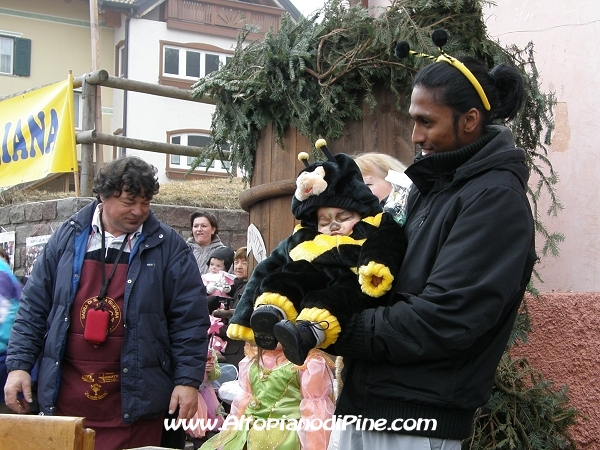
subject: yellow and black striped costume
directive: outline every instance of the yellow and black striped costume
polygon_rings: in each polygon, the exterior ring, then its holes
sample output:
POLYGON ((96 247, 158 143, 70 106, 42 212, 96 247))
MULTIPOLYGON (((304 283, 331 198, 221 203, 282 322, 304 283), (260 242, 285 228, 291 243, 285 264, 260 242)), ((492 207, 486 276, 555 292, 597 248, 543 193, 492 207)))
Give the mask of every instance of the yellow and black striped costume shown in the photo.
POLYGON ((255 306, 271 304, 281 308, 290 320, 307 320, 313 322, 326 322, 325 341, 318 346, 324 348, 335 342, 339 333, 351 315, 367 308, 383 304, 401 264, 406 250, 406 240, 402 229, 387 212, 364 218, 356 224, 350 236, 332 236, 321 234, 311 227, 298 225, 291 236, 280 243, 270 256, 256 267, 236 308, 228 329, 229 338, 253 342, 254 338, 249 321, 255 306))

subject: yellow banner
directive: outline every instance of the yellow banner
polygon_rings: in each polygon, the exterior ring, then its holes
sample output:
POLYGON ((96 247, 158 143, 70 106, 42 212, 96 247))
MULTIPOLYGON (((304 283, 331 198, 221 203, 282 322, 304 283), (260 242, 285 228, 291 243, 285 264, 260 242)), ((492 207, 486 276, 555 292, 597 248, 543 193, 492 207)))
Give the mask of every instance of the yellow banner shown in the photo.
POLYGON ((44 87, 0 102, 0 137, 1 141, 0 162, 0 188, 41 179, 52 173, 75 172, 77 168, 73 99, 73 83, 72 76, 70 73, 68 80, 44 87))

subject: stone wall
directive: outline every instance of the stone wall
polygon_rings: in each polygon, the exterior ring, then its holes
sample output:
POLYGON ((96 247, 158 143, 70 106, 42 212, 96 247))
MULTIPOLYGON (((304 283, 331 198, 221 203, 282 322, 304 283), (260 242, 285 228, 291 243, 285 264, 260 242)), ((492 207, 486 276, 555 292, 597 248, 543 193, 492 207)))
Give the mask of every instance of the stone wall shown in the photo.
MULTIPOLYGON (((16 231, 16 244, 14 260, 14 273, 22 276, 25 272, 25 243, 27 237, 40 236, 51 234, 58 226, 72 215, 95 199, 86 197, 79 197, 20 204, 0 207, 0 226, 7 231, 16 231)), ((174 228, 186 239, 190 236, 190 214, 199 210, 211 211, 217 217, 219 226, 219 235, 224 244, 229 245, 236 249, 246 245, 246 231, 249 224, 249 217, 247 212, 239 210, 204 209, 193 207, 154 204, 150 207, 158 219, 174 228)))

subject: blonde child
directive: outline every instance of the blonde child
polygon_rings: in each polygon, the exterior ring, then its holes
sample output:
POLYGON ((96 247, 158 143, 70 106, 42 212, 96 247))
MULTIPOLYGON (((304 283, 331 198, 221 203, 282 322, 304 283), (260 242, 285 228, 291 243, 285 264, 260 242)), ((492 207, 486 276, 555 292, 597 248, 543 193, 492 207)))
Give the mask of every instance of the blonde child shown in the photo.
POLYGON ((325 450, 328 445, 334 413, 332 362, 321 350, 311 350, 303 366, 296 366, 286 358, 280 344, 273 350, 263 350, 246 344, 246 356, 240 363, 239 382, 243 392, 233 400, 230 416, 224 424, 222 431, 203 445, 200 450, 220 449, 235 450, 260 450, 268 448, 276 448, 280 450, 325 450), (315 426, 300 426, 304 422, 315 426), (270 425, 266 428, 267 420, 270 425))
POLYGON ((224 418, 223 415, 224 411, 216 395, 214 387, 211 382, 221 377, 221 371, 216 352, 213 348, 209 348, 209 352, 206 367, 204 380, 198 391, 198 408, 192 422, 208 425, 210 421, 213 425, 209 427, 199 426, 189 429, 185 432, 194 438, 194 448, 196 449, 207 439, 216 434, 223 423, 224 418))
POLYGON ((406 166, 401 162, 392 156, 387 154, 375 152, 367 152, 361 153, 353 157, 360 170, 364 182, 378 198, 383 206, 392 189, 392 184, 386 178, 390 169, 401 174, 406 170, 406 166))

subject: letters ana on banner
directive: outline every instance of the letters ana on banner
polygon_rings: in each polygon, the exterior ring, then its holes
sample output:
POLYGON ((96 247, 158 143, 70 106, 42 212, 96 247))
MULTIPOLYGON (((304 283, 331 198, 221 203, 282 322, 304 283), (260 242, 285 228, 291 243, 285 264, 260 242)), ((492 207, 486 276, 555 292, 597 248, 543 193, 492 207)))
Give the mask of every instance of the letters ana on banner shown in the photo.
POLYGON ((1 143, 0 166, 0 188, 41 179, 52 173, 77 172, 76 143, 75 139, 72 74, 68 80, 50 85, 0 102, 0 131, 1 143))

